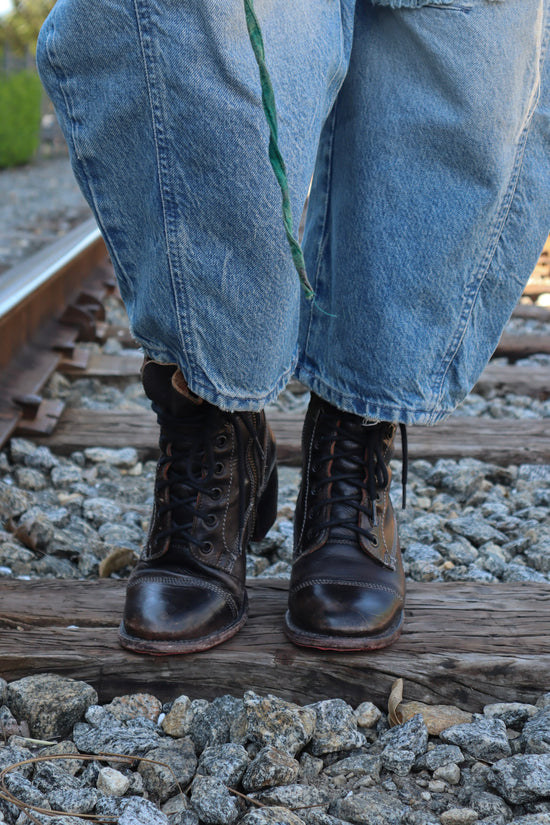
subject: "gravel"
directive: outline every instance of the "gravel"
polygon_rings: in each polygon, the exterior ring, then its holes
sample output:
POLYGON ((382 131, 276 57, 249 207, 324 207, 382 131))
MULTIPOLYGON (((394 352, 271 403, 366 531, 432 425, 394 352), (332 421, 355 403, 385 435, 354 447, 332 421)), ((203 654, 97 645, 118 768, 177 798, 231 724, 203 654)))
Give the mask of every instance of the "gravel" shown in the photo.
MULTIPOLYGON (((80 749, 97 754, 96 761, 53 761, 26 765, 10 774, 11 791, 22 799, 80 814, 112 815, 120 825, 202 825, 239 822, 251 825, 355 825, 362 823, 525 825, 550 823, 550 694, 541 696, 536 706, 517 703, 488 706, 468 723, 441 725, 439 735, 429 734, 420 715, 391 730, 384 711, 367 702, 354 709, 338 698, 300 708, 275 696, 220 697, 211 702, 179 696, 167 707, 148 694, 120 698, 101 708, 91 686, 44 673, 6 686, 0 678, 0 717, 6 737, 0 744, 0 768, 46 752, 31 739, 53 739, 64 753, 80 749), (98 756, 105 751, 154 759, 154 764, 130 760, 107 763, 98 756), (19 732, 7 736, 22 721, 29 725, 30 739, 19 732), (243 794, 261 800, 266 807, 255 807, 243 794), (174 773, 186 793, 178 793, 174 773)), ((20 437, 0 452, 0 577, 5 579, 96 578, 101 570, 112 578, 126 578, 145 538, 151 509, 155 462, 141 462, 136 451, 121 444, 120 450, 88 449, 63 457, 20 437)), ((406 510, 401 510, 401 464, 394 462, 393 499, 399 521, 405 571, 409 581, 550 582, 550 465, 500 466, 467 459, 410 462, 406 510)), ((7 196, 0 198, 0 272, 72 224, 80 210, 66 157, 62 155, 0 174, 0 185, 7 196), (29 236, 29 217, 36 223, 29 236)), ((249 577, 289 577, 292 552, 293 517, 300 476, 298 468, 281 467, 278 518, 265 539, 253 545, 246 564, 249 577)), ((71 379, 55 373, 44 393, 77 408, 140 410, 149 405, 138 380, 129 378, 117 380, 71 379)), ((550 401, 492 391, 468 396, 457 414, 491 418, 550 417, 550 401)), ((305 410, 309 396, 295 387, 282 394, 275 407, 290 410, 305 410)), ((0 822, 21 825, 29 821, 10 803, 0 798, 0 822)), ((537 322, 512 320, 507 331, 517 334, 547 331, 537 322)), ((114 296, 106 301, 107 318, 115 325, 124 321, 124 310, 114 296)), ((80 825, 84 818, 35 814, 39 822, 80 825)), ((139 353, 110 340, 102 351, 142 358, 139 353)), ((550 366, 550 356, 533 356, 527 363, 550 366)))
MULTIPOLYGON (((121 825, 136 825, 140 822, 164 825, 229 825, 243 823, 294 825, 358 825, 365 823, 409 825, 459 825, 469 823, 488 825, 543 823, 550 821, 550 753, 539 750, 540 735, 550 732, 548 708, 550 694, 542 694, 535 705, 499 704, 474 715, 471 722, 444 728, 438 736, 429 733, 422 714, 391 728, 384 711, 367 702, 355 709, 338 698, 303 706, 248 691, 242 696, 221 696, 211 702, 180 696, 164 707, 152 694, 128 695, 100 707, 91 685, 52 675, 35 675, 4 686, 3 717, 12 714, 17 723, 28 722, 30 735, 13 734, 0 743, 0 767, 14 766, 6 777, 6 787, 20 802, 63 813, 111 817, 121 825), (71 725, 57 731, 57 742, 38 740, 40 719, 57 713, 68 693, 80 707, 71 725), (218 731, 212 744, 202 734, 213 725, 218 731), (180 721, 176 728, 167 722, 174 713, 180 721)), ((12 802, 0 797, 0 822, 23 825, 29 821, 12 802)), ((45 820, 39 819, 64 825, 63 817, 45 820)))
POLYGON ((90 217, 91 213, 73 177, 66 150, 60 140, 52 114, 46 114, 43 125, 43 132, 47 137, 37 158, 27 165, 10 169, 0 169, 0 274, 19 263, 45 246, 52 243, 77 225, 90 217))

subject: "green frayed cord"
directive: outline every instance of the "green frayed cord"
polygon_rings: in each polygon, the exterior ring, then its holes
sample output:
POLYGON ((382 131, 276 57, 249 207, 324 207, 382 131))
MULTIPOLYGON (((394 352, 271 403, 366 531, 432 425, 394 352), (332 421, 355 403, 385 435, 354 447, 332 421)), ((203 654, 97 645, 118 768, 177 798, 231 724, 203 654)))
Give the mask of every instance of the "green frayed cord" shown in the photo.
POLYGON ((265 60, 265 52, 262 34, 254 9, 253 0, 244 0, 246 22, 252 47, 259 69, 262 97, 262 105, 269 128, 270 134, 268 152, 270 162, 280 187, 282 195, 283 222, 293 261, 306 296, 309 300, 314 299, 314 292, 307 276, 305 262, 302 250, 298 241, 294 236, 288 181, 284 160, 278 145, 278 125, 274 91, 265 60))

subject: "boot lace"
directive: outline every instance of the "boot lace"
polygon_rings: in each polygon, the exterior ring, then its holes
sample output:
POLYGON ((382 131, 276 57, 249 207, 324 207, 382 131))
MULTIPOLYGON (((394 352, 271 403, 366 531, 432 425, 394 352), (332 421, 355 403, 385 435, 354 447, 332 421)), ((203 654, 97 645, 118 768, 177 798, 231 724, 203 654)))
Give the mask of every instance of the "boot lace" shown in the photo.
MULTIPOLYGON (((331 470, 312 490, 315 500, 309 511, 317 533, 335 527, 343 527, 375 544, 377 540, 373 532, 360 524, 360 514, 365 514, 372 527, 376 527, 378 518, 376 504, 379 499, 378 490, 387 487, 389 481, 388 470, 384 455, 385 448, 384 439, 387 434, 388 423, 379 422, 358 426, 347 426, 338 415, 326 422, 326 429, 315 439, 318 450, 314 463, 318 469, 325 463, 332 462, 331 470), (316 521, 316 515, 323 512, 327 504, 331 505, 328 519, 316 521)), ((406 489, 408 470, 408 454, 406 426, 399 423, 402 445, 402 508, 406 507, 406 489)))
MULTIPOLYGON (((222 448, 228 437, 224 427, 220 425, 220 411, 210 405, 205 405, 184 421, 153 405, 161 428, 160 443, 161 455, 159 459, 155 485, 155 496, 159 518, 171 513, 170 524, 155 535, 156 542, 176 536, 179 540, 205 551, 204 541, 197 538, 193 531, 194 520, 198 518, 209 528, 215 525, 215 515, 204 512, 204 502, 200 510, 196 505, 200 495, 208 497, 215 503, 222 495, 219 479, 223 472, 223 465, 216 456, 215 447, 222 448), (166 488, 170 492, 165 496, 166 488)), ((244 499, 245 447, 241 444, 242 436, 236 424, 236 418, 243 422, 260 457, 264 459, 264 451, 255 428, 250 419, 250 413, 227 413, 225 420, 233 425, 237 441, 237 453, 239 465, 239 500, 241 504, 239 515, 239 525, 242 529, 244 521, 244 499)))

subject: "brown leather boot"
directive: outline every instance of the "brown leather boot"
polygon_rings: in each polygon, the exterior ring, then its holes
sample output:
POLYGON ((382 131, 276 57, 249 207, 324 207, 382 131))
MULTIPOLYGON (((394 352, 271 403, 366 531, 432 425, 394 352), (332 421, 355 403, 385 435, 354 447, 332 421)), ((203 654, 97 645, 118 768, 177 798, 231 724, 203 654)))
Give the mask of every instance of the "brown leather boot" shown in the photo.
POLYGON ((384 422, 364 423, 361 417, 340 411, 316 396, 312 396, 304 424, 303 439, 303 477, 295 515, 295 547, 285 631, 296 644, 331 650, 368 650, 386 646, 398 637, 402 628, 405 586, 396 522, 389 496, 391 477, 390 461, 396 425, 384 422))
POLYGON ((157 467, 153 510, 148 538, 140 560, 129 579, 124 614, 119 633, 121 645, 135 651, 154 654, 172 654, 205 650, 228 639, 242 627, 247 617, 245 550, 249 541, 262 539, 275 520, 277 509, 277 477, 274 440, 263 413, 225 412, 189 393, 181 375, 174 365, 163 365, 150 361, 145 363, 142 373, 144 387, 159 420, 161 454, 157 467))

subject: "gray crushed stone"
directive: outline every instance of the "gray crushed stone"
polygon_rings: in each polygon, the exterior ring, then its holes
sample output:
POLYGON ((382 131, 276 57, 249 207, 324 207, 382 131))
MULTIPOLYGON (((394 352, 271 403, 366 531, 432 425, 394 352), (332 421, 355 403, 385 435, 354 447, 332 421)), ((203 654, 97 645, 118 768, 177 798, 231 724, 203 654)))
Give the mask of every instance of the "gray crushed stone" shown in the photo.
MULTIPOLYGON (((518 713, 517 703, 500 704, 497 717, 490 704, 468 724, 451 726, 438 736, 429 735, 420 715, 392 728, 380 707, 377 720, 359 742, 348 734, 356 729, 360 711, 337 699, 319 712, 319 703, 302 706, 267 695, 224 696, 195 705, 192 722, 239 716, 239 725, 226 725, 224 739, 212 745, 177 728, 167 733, 164 723, 174 708, 190 708, 192 703, 188 696, 177 696, 165 706, 150 693, 124 696, 107 705, 88 704, 94 688, 84 682, 50 674, 33 676, 9 683, 3 711, 21 722, 54 713, 67 693, 81 701, 73 726, 49 743, 16 733, 0 743, 0 768, 15 766, 6 776, 6 788, 22 803, 58 812, 48 820, 64 824, 62 813, 111 817, 118 825, 232 825, 236 823, 302 825, 364 825, 394 823, 398 825, 517 825, 546 822, 550 817, 550 753, 540 751, 532 730, 547 730, 548 693, 526 712, 518 713), (338 712, 343 722, 334 726, 341 731, 328 749, 327 720, 338 712), (117 750, 130 758, 118 762, 104 758, 118 738, 124 742, 117 750), (288 743, 264 744, 283 722, 288 743), (386 758, 387 752, 414 755, 411 763, 386 758), (505 745, 507 737, 519 743, 515 754, 505 745), (49 756, 63 754, 64 759, 33 761, 34 757, 49 756), (79 752, 96 754, 92 761, 78 759, 79 752), (24 691, 26 702, 22 712, 16 698, 24 691), (323 741, 322 755, 318 754, 317 742, 323 741), (306 730, 308 735, 297 737, 295 732, 306 730), (508 718, 514 727, 507 727, 503 719, 508 718)), ((0 796, 0 822, 23 825, 26 821, 16 805, 0 796)))
POLYGON ((21 167, 0 170, 0 284, 2 273, 38 251, 45 245, 53 243, 77 225, 90 217, 91 213, 73 177, 66 152, 60 151, 53 157, 38 156, 33 162, 21 167))

